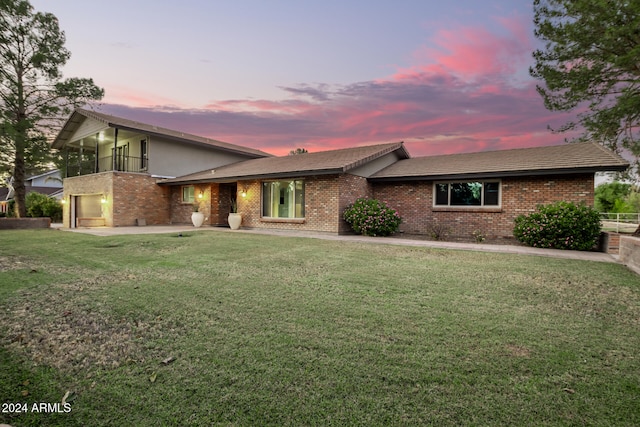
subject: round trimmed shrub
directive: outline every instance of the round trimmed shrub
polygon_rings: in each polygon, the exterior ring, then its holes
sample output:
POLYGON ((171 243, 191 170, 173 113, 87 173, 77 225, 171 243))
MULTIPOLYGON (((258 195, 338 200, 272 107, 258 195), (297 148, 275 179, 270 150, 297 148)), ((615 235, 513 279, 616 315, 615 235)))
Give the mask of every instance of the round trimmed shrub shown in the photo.
POLYGON ((62 207, 59 201, 46 195, 35 192, 29 192, 26 196, 25 204, 27 209, 27 216, 32 217, 50 217, 53 222, 58 222, 62 220, 62 207))
POLYGON ((559 202, 554 204, 543 206, 538 206, 537 211, 528 215, 521 215, 515 219, 515 226, 513 233, 517 240, 532 247, 576 250, 590 250, 597 244, 600 233, 600 216, 597 211, 587 206, 566 202, 559 202))
POLYGON ((387 207, 385 203, 375 199, 359 198, 345 210, 343 217, 356 233, 371 236, 387 236, 392 234, 397 231, 401 222, 401 218, 394 209, 387 207))

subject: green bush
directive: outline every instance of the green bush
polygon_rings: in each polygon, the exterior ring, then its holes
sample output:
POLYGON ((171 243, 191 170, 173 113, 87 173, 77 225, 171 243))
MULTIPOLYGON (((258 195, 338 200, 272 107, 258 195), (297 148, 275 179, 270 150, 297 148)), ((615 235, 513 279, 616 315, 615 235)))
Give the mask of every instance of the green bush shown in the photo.
POLYGON ((394 209, 387 207, 385 203, 374 199, 363 198, 359 198, 345 210, 344 215, 345 220, 352 228, 358 234, 373 236, 387 236, 397 231, 401 222, 401 218, 394 209))
POLYGON ((527 215, 520 215, 515 221, 514 236, 521 242, 532 247, 578 250, 590 250, 597 244, 600 233, 600 217, 597 211, 589 207, 566 202, 559 202, 545 206, 538 206, 537 212, 527 215))
POLYGON ((47 217, 51 218, 52 222, 60 222, 62 218, 62 206, 57 200, 46 195, 34 192, 31 192, 27 194, 25 202, 27 210, 27 216, 32 217, 47 217))

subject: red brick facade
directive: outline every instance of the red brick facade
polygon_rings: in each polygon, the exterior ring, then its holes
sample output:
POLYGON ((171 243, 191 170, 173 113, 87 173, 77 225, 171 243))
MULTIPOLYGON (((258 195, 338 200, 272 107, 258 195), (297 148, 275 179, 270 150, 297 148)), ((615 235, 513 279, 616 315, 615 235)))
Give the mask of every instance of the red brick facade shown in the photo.
POLYGON ((373 196, 397 210, 403 221, 399 230, 408 234, 431 235, 434 227, 442 231, 446 231, 450 238, 469 240, 474 238, 472 233, 478 231, 488 239, 511 238, 515 218, 520 215, 535 211, 537 205, 563 201, 583 203, 593 207, 594 195, 594 174, 582 174, 580 175, 513 178, 502 178, 501 183, 502 201, 501 208, 467 209, 451 207, 447 208, 433 207, 433 182, 389 183, 376 183, 373 187, 373 196))
POLYGON ((345 232, 347 225, 342 219, 342 213, 347 205, 357 198, 370 195, 370 185, 365 178, 347 174, 336 175, 316 176, 303 178, 305 185, 305 219, 287 219, 261 218, 262 198, 261 181, 254 180, 238 182, 238 190, 247 189, 246 197, 238 197, 238 211, 243 216, 242 227, 255 228, 281 229, 338 233, 345 232))
MULTIPOLYGON (((210 183, 194 185, 196 201, 207 225, 226 226, 231 199, 235 194, 238 204, 238 212, 243 215, 242 227, 315 231, 345 234, 351 230, 342 217, 345 208, 359 197, 373 197, 383 201, 398 211, 403 220, 400 229, 403 233, 430 236, 434 227, 446 232, 451 239, 473 240, 472 232, 479 232, 488 239, 511 238, 514 220, 518 215, 534 211, 537 205, 564 200, 593 206, 594 179, 592 174, 515 178, 502 178, 501 183, 501 208, 470 209, 433 207, 433 181, 423 181, 396 183, 370 183, 366 178, 349 174, 305 177, 305 219, 261 218, 262 181, 250 180, 227 184, 210 183), (246 197, 241 196, 242 189, 246 191, 246 197)), ((164 224, 190 224, 194 205, 182 201, 182 186, 161 186, 156 184, 156 179, 144 174, 115 172, 114 171, 65 179, 65 200, 70 201, 70 196, 100 194, 105 198, 103 213, 106 226, 135 226, 138 219, 144 219, 147 225, 164 224)), ((71 222, 70 208, 68 202, 64 207, 63 220, 67 228, 71 222)))
POLYGON ((88 195, 99 195, 104 201, 101 207, 105 226, 112 227, 137 225, 137 220, 145 220, 146 224, 151 225, 167 224, 170 220, 170 208, 169 189, 156 184, 157 180, 148 175, 139 173, 111 172, 104 172, 95 174, 79 176, 65 179, 64 188, 63 226, 69 227, 73 224, 72 211, 73 197, 88 195))

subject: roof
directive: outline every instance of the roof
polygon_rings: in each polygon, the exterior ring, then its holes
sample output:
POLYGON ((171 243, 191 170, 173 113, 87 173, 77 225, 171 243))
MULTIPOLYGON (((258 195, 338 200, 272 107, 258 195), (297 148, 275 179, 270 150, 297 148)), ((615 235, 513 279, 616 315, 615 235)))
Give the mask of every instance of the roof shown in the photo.
POLYGON ((84 109, 76 109, 71 115, 52 144, 53 148, 60 149, 66 144, 75 133, 84 120, 88 118, 103 123, 107 126, 122 129, 158 136, 184 143, 196 145, 216 148, 227 151, 255 157, 270 157, 272 155, 262 151, 233 144, 207 138, 169 129, 122 118, 84 109))
POLYGON ((596 143, 572 143, 563 145, 518 149, 421 157, 401 160, 372 175, 369 179, 373 181, 387 181, 478 178, 580 173, 590 173, 602 171, 625 171, 630 164, 620 156, 596 143))
POLYGON ((161 181, 160 184, 177 184, 207 182, 225 182, 234 181, 238 179, 280 178, 341 173, 347 172, 392 152, 397 152, 401 159, 410 157, 402 142, 390 143, 318 152, 248 160, 176 178, 161 181))

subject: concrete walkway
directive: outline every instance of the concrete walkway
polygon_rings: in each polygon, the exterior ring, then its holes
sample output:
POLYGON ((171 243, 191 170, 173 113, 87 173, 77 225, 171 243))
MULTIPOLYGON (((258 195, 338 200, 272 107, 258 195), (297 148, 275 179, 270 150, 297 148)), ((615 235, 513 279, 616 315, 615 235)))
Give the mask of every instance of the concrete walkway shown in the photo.
POLYGON ((418 247, 503 253, 540 256, 601 262, 618 262, 618 257, 606 253, 533 248, 524 246, 451 242, 423 240, 392 237, 374 237, 350 235, 339 235, 328 233, 320 233, 293 231, 257 229, 249 230, 245 229, 233 231, 227 228, 219 227, 209 227, 205 226, 197 229, 189 224, 177 225, 117 227, 112 228, 104 227, 67 229, 51 226, 66 231, 100 236, 158 234, 174 234, 197 231, 202 232, 222 233, 255 234, 289 237, 300 237, 326 240, 376 244, 383 244, 418 247))

